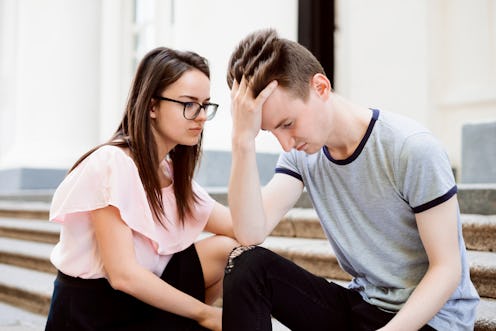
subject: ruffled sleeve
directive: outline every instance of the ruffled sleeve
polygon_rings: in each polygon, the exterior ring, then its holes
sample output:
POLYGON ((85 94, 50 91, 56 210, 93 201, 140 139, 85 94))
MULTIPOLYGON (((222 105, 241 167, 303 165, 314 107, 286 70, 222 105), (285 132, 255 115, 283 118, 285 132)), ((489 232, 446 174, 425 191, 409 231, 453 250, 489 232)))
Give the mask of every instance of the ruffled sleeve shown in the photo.
POLYGON ((123 218, 132 219, 138 216, 151 216, 145 193, 138 175, 137 170, 132 159, 119 148, 111 146, 103 146, 89 156, 65 178, 55 193, 52 202, 50 213, 50 220, 55 222, 62 223, 66 222, 71 214, 90 211, 112 205, 119 209, 123 218))
POLYGON ((89 221, 88 212, 111 205, 118 209, 123 220, 135 233, 147 238, 151 241, 156 253, 163 255, 169 255, 179 251, 191 245, 203 230, 213 207, 213 201, 204 190, 195 183, 193 187, 195 191, 202 199, 194 206, 192 215, 182 223, 177 220, 176 206, 172 187, 163 189, 163 196, 164 208, 166 213, 164 225, 155 221, 136 167, 133 160, 120 148, 112 146, 103 146, 94 152, 66 177, 54 195, 50 212, 50 221, 66 224, 73 221, 78 222, 83 218, 89 221))

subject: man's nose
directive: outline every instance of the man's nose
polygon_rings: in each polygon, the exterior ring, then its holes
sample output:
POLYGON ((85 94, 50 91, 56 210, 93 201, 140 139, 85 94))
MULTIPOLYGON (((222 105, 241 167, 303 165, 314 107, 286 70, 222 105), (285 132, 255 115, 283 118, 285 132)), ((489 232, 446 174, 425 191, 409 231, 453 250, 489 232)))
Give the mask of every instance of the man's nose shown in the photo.
POLYGON ((276 134, 274 132, 274 134, 278 140, 281 146, 285 152, 289 152, 294 146, 294 140, 290 135, 286 134, 280 134, 282 133, 276 134))

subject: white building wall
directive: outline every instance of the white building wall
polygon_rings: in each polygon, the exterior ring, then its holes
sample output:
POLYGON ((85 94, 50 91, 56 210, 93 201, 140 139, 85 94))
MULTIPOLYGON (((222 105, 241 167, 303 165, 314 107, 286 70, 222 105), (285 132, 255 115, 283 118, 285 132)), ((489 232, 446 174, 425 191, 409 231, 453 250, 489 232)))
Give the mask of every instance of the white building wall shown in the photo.
POLYGON ((17 4, 15 0, 4 1, 0 1, 0 158, 7 153, 9 146, 13 143, 15 132, 15 126, 14 125, 17 121, 17 116, 15 100, 15 96, 17 84, 16 65, 17 61, 16 56, 16 50, 18 37, 17 26, 17 4))
MULTIPOLYGON (((231 124, 230 111, 230 99, 225 78, 229 55, 241 38, 255 29, 266 27, 276 28, 283 37, 297 40, 297 0, 273 0, 269 1, 255 0, 250 2, 242 1, 218 0, 203 1, 195 0, 140 0, 151 8, 155 14, 151 19, 153 28, 151 34, 144 31, 135 57, 139 59, 152 47, 165 46, 185 50, 192 50, 206 57, 209 61, 211 69, 211 99, 220 104, 219 110, 214 120, 207 123, 204 139, 204 149, 209 150, 230 150, 230 142, 229 138, 231 124)), ((102 44, 102 79, 100 141, 106 140, 110 136, 120 119, 132 76, 135 72, 122 70, 129 67, 124 60, 133 56, 133 45, 128 44, 140 27, 130 26, 132 1, 103 0, 103 33, 102 40, 108 40, 102 44)), ((257 150, 261 152, 277 152, 281 150, 276 140, 270 134, 262 132, 257 141, 257 150)))
POLYGON ((360 104, 404 114, 417 120, 433 131, 446 147, 453 166, 459 170, 461 166, 461 134, 463 124, 470 122, 496 121, 496 0, 405 0, 401 1, 385 0, 337 0, 336 91, 360 104))
MULTIPOLYGON (((134 0, 0 0, 0 170, 14 168, 67 168, 85 151, 95 144, 105 141, 115 129, 122 114, 136 60, 152 47, 163 46, 193 50, 209 59, 212 73, 212 99, 221 104, 217 117, 206 125, 205 150, 230 150, 230 100, 225 79, 228 57, 239 40, 253 30, 266 27, 276 28, 283 37, 297 40, 297 0, 136 0, 152 11, 144 12, 143 21, 133 23, 134 0)), ((336 92, 360 104, 406 114, 428 126, 446 145, 454 166, 460 167, 461 126, 467 122, 496 120, 496 0, 337 0, 335 87, 336 92)), ((259 152, 280 152, 280 147, 271 135, 262 131, 256 143, 259 152)))
POLYGON ((425 123, 429 113, 427 96, 429 88, 427 77, 428 72, 427 41, 427 1, 411 0, 396 1, 386 0, 339 0, 338 5, 338 40, 336 68, 336 91, 355 102, 365 106, 375 107, 407 115, 425 123))
POLYGON ((56 168, 65 166, 74 160, 74 156, 95 143, 98 133, 98 127, 96 119, 98 115, 100 58, 99 60, 100 13, 98 0, 21 0, 2 2, 3 16, 8 18, 7 28, 15 34, 15 39, 8 35, 4 42, 10 43, 2 47, 2 53, 7 55, 3 68, 7 73, 0 84, 7 95, 7 102, 2 104, 1 131, 6 143, 2 144, 0 159, 0 168, 30 167, 35 168, 56 168))
MULTIPOLYGON (((431 109, 428 123, 437 136, 444 142, 452 161, 459 170, 461 166, 462 125, 469 123, 496 122, 496 0, 438 0, 429 3, 430 16, 429 20, 430 32, 430 43, 429 48, 431 59, 428 78, 431 83, 430 95, 431 109)), ((494 153, 491 159, 496 159, 496 147, 494 153)))
MULTIPOLYGON (((298 0, 254 0, 250 1, 234 0, 212 0, 208 1, 190 0, 175 1, 174 21, 173 26, 174 31, 173 42, 174 46, 180 49, 192 49, 209 59, 211 65, 212 99, 220 104, 219 110, 214 120, 207 123, 204 138, 205 149, 230 150, 230 132, 231 125, 229 92, 226 81, 227 64, 231 53, 240 40, 253 30, 270 27, 277 29, 281 36, 293 40, 297 40, 297 10, 298 0)), ((257 138, 257 152, 278 152, 282 151, 276 139, 266 132, 261 132, 257 138)))

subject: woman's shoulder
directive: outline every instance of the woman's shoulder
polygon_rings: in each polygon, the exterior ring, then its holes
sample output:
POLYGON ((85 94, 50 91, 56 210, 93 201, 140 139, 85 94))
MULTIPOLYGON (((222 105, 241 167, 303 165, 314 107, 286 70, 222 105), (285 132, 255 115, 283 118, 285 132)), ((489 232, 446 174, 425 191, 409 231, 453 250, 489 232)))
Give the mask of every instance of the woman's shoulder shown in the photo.
POLYGON ((78 173, 84 169, 94 169, 98 171, 102 171, 117 167, 120 168, 127 168, 134 169, 135 165, 134 161, 127 150, 123 149, 123 148, 111 145, 104 145, 97 148, 92 152, 83 160, 78 165, 72 172, 78 173))
POLYGON ((143 194, 140 179, 137 169, 132 159, 124 150, 119 147, 106 145, 98 148, 87 157, 75 168, 68 174, 60 184, 54 194, 52 205, 51 217, 75 211, 86 211, 108 205, 112 202, 119 202, 123 196, 127 196, 132 195, 141 197, 143 194))
POLYGON ((108 145, 104 145, 97 148, 76 166, 67 176, 63 182, 71 182, 83 179, 87 181, 99 182, 103 184, 107 182, 112 178, 117 176, 121 178, 121 180, 130 180, 135 178, 137 173, 137 169, 133 160, 126 150, 116 146, 108 145))
POLYGON ((128 149, 125 149, 117 146, 111 145, 106 144, 101 146, 96 149, 95 150, 90 156, 92 156, 100 158, 108 158, 113 157, 132 160, 128 149))

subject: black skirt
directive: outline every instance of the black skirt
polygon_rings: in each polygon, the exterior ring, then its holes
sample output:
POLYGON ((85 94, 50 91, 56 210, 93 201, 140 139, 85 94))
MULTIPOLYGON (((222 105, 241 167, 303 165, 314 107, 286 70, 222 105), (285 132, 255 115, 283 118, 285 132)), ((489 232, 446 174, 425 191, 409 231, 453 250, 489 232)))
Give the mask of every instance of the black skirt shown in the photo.
MULTIPOLYGON (((206 330, 198 325, 196 321, 155 308, 123 292, 113 289, 105 278, 95 279, 88 279, 76 278, 66 275, 59 271, 54 286, 50 309, 45 330, 49 331, 68 330, 74 331, 85 330, 131 331, 156 330, 206 330)), ((194 245, 173 255, 160 278, 165 282, 203 302, 205 301, 205 287, 203 274, 199 258, 194 245)))

